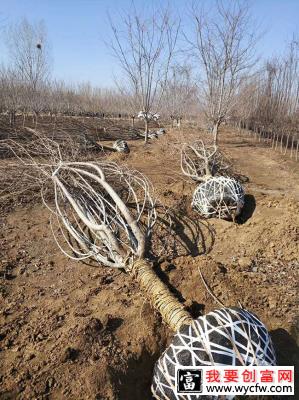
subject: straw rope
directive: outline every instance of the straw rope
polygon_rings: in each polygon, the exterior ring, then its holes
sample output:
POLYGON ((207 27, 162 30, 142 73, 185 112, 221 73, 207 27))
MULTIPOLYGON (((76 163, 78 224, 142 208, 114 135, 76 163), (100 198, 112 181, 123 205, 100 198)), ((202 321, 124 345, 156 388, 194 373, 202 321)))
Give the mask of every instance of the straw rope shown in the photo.
POLYGON ((163 283, 153 270, 151 265, 146 260, 139 259, 131 264, 126 270, 139 282, 141 289, 146 293, 148 298, 156 309, 159 311, 164 321, 172 330, 177 331, 182 325, 189 324, 192 322, 192 318, 189 313, 185 310, 184 306, 180 303, 170 291, 168 287, 163 283))

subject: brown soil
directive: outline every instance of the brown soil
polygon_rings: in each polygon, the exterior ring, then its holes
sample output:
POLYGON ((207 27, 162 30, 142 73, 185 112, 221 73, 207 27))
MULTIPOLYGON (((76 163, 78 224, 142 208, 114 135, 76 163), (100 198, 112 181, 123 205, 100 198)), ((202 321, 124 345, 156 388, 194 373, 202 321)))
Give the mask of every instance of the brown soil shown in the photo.
MULTIPOLYGON (((140 294, 137 284, 122 272, 96 267, 66 259, 55 245, 49 225, 47 211, 39 204, 18 208, 6 215, 1 215, 0 246, 0 399, 88 399, 151 400, 150 388, 153 366, 173 334, 161 321, 160 317, 140 294)), ((184 303, 195 317, 218 306, 205 289, 199 273, 200 268, 214 294, 226 305, 235 305, 240 301, 244 307, 256 313, 268 327, 274 340, 280 364, 293 365, 298 359, 296 340, 296 325, 298 289, 299 243, 299 165, 283 157, 245 135, 241 136, 227 130, 221 133, 221 147, 239 172, 249 177, 249 182, 246 186, 246 206, 237 224, 221 220, 202 220, 189 208, 194 184, 181 176, 179 165, 179 152, 175 142, 200 135, 196 129, 187 129, 179 134, 174 131, 146 146, 140 141, 130 141, 131 152, 129 156, 113 154, 112 158, 142 171, 151 179, 161 203, 172 208, 176 218, 173 235, 154 263, 155 270, 184 303)), ((157 253, 163 242, 163 224, 160 220, 153 246, 157 253)))

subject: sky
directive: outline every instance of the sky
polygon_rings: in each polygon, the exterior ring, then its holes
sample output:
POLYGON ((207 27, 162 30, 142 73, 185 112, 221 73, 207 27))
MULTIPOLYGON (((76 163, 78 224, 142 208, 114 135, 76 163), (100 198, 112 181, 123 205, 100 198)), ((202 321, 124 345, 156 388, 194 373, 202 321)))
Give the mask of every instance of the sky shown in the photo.
MULTIPOLYGON (((89 81, 93 86, 109 87, 114 85, 114 77, 120 73, 119 68, 109 49, 106 44, 111 36, 108 16, 108 12, 117 24, 120 19, 121 10, 128 10, 132 0, 0 0, 0 23, 4 28, 16 22, 25 17, 31 22, 37 22, 44 19, 52 51, 53 67, 53 76, 69 83, 85 82, 89 81)), ((299 0, 249 0, 253 17, 265 33, 257 46, 258 53, 265 58, 280 54, 283 50, 286 43, 292 36, 294 32, 299 33, 299 0)), ((159 4, 170 4, 175 13, 182 18, 183 27, 187 30, 191 28, 186 21, 185 11, 190 0, 134 0, 137 8, 144 8, 150 1, 159 4)), ((3 28, 0 34, 0 63, 9 61, 4 40, 3 28)))

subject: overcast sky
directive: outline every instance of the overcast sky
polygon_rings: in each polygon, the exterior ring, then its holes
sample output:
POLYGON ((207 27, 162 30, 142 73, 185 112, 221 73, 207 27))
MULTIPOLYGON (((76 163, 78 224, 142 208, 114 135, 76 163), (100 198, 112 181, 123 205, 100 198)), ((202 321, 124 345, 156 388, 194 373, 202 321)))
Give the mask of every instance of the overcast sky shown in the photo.
MULTIPOLYGON (((0 0, 0 16, 2 26, 8 26, 24 17, 33 22, 44 20, 47 30, 52 49, 53 61, 53 74, 56 78, 71 82, 89 81, 94 85, 108 87, 113 85, 113 73, 118 75, 118 68, 105 44, 109 39, 110 34, 107 13, 109 12, 117 23, 121 10, 130 8, 131 0, 0 0)), ((299 18, 299 0, 249 0, 253 16, 263 28, 265 34, 258 45, 258 52, 265 57, 281 53, 286 42, 291 38, 293 33, 299 32, 298 22, 299 18)), ((175 14, 182 17, 182 21, 185 29, 189 29, 184 14, 189 1, 181 0, 173 0, 169 2, 175 14)), ((0 62, 7 62, 7 53, 2 39, 0 46, 0 62)), ((135 0, 135 6, 143 8, 151 0, 135 0)), ((158 4, 168 4, 165 0, 154 1, 158 4)))

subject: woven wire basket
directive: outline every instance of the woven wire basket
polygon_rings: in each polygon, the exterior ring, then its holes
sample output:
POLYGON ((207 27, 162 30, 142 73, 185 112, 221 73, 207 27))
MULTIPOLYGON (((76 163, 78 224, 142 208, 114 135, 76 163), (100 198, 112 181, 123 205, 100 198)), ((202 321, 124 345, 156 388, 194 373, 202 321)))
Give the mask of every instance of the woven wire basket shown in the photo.
POLYGON ((244 205, 244 190, 240 183, 234 179, 227 177, 219 176, 209 178, 207 181, 197 186, 193 195, 192 205, 199 213, 201 215, 206 218, 216 217, 226 219, 231 219, 239 215, 244 205))

